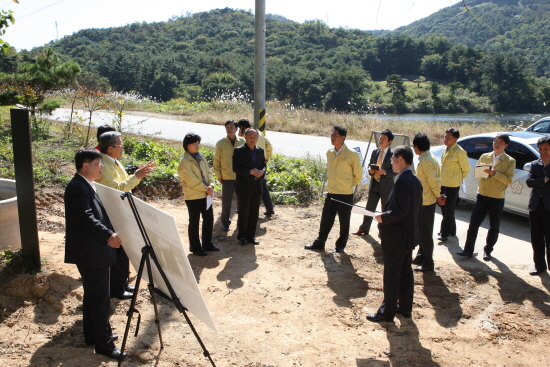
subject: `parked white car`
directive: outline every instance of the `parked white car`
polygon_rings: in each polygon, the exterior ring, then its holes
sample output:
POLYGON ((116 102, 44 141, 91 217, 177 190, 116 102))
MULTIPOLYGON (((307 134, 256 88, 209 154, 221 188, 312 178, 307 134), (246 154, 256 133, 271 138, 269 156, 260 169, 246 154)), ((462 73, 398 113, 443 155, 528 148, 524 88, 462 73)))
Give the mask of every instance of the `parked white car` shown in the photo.
POLYGON ((537 121, 525 129, 525 131, 539 132, 540 133, 550 134, 550 117, 546 117, 537 121))
MULTIPOLYGON (((537 145, 537 141, 546 134, 523 131, 506 132, 510 137, 511 141, 505 152, 516 160, 516 168, 512 182, 507 189, 505 195, 505 203, 504 210, 510 212, 526 216, 528 216, 528 205, 531 189, 526 185, 526 181, 530 167, 530 163, 535 160, 540 158, 537 145)), ((493 151, 492 145, 494 138, 498 132, 474 135, 461 138, 456 142, 467 152, 470 167, 472 168, 465 180, 466 188, 466 195, 459 195, 464 200, 475 202, 477 194, 478 180, 474 178, 473 171, 478 160, 481 155, 493 151)), ((440 162, 443 149, 446 146, 437 146, 430 149, 433 154, 440 162)))

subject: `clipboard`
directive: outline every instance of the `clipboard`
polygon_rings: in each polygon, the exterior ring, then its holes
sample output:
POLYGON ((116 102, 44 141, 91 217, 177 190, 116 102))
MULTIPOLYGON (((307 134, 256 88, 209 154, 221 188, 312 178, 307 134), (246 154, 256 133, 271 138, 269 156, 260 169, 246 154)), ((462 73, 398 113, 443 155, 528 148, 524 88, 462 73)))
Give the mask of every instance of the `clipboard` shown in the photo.
POLYGON ((487 169, 492 169, 492 165, 476 165, 476 166, 474 169, 474 176, 476 179, 480 179, 485 178, 485 179, 489 177, 489 174, 484 171, 487 169))

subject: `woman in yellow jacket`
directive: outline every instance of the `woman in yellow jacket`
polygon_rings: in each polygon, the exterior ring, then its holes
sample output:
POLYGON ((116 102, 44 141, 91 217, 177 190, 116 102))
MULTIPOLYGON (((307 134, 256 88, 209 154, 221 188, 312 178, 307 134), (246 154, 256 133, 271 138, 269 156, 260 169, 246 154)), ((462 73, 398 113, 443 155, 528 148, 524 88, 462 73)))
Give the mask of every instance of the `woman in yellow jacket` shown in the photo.
POLYGON ((207 208, 207 196, 213 197, 212 177, 206 160, 199 152, 201 137, 193 133, 189 133, 183 138, 184 156, 178 165, 178 174, 182 184, 185 202, 188 209, 189 217, 188 234, 190 250, 194 255, 203 256, 207 255, 206 251, 220 251, 212 242, 213 214, 212 206, 207 208), (201 214, 203 219, 202 232, 202 247, 199 235, 199 223, 201 214))

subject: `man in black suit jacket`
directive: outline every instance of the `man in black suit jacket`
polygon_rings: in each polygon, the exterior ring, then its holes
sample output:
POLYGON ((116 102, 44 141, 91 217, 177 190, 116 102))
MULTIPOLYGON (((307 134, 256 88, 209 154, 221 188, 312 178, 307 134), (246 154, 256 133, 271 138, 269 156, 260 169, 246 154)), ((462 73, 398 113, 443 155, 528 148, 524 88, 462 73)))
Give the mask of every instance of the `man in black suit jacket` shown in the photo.
POLYGON ((396 313, 400 313, 407 318, 411 316, 414 288, 414 280, 412 268, 412 251, 418 243, 418 213, 422 203, 422 185, 410 168, 414 156, 411 148, 407 146, 397 146, 393 152, 392 159, 392 164, 394 172, 398 173, 397 179, 382 214, 376 216, 379 225, 384 265, 384 301, 376 313, 367 316, 367 320, 376 322, 381 321, 387 321, 392 322, 396 313))
POLYGON ((245 133, 246 144, 235 148, 233 155, 233 169, 236 174, 236 186, 238 209, 238 219, 237 223, 238 231, 237 237, 240 244, 243 245, 247 243, 258 244, 259 242, 255 237, 256 226, 259 215, 259 209, 266 164, 265 159, 264 150, 256 145, 258 138, 258 130, 254 128, 248 128, 245 133))
MULTIPOLYGON (((379 148, 372 152, 370 160, 370 165, 379 165, 378 170, 369 169, 369 173, 371 178, 366 206, 366 209, 375 212, 379 202, 381 199, 381 208, 383 209, 388 199, 390 193, 394 185, 394 178, 396 174, 392 169, 391 161, 392 151, 390 146, 394 138, 393 133, 388 129, 382 131, 379 140, 379 148)), ((359 228, 353 235, 363 235, 369 233, 373 218, 369 216, 364 216, 363 222, 359 228)))
POLYGON ((84 290, 83 307, 83 324, 84 338, 87 345, 95 345, 95 353, 118 359, 124 358, 126 354, 122 355, 120 350, 114 346, 114 341, 119 337, 113 334, 109 323, 110 301, 109 285, 110 281, 110 267, 116 263, 116 254, 115 249, 120 247, 122 242, 114 230, 98 195, 95 190, 94 181, 102 176, 101 154, 96 149, 84 149, 77 152, 75 158, 77 173, 69 183, 64 194, 66 229, 65 262, 76 265, 81 275, 84 290))
POLYGON ((532 188, 528 207, 531 233, 531 239, 533 250, 533 256, 535 267, 530 273, 530 275, 536 275, 546 272, 550 263, 550 163, 550 137, 543 137, 538 140, 537 144, 539 149, 540 159, 532 162, 527 181, 527 186, 532 188))

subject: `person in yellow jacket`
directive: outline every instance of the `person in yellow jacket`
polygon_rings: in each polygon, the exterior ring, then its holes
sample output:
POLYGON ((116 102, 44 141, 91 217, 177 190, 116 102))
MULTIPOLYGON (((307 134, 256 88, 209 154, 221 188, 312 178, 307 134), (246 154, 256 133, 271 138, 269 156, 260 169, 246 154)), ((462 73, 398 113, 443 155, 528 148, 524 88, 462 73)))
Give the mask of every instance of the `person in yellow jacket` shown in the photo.
POLYGON ((488 212, 490 217, 490 224, 484 249, 483 260, 488 261, 492 259, 491 254, 498 239, 500 223, 505 200, 505 191, 512 182, 516 165, 516 161, 504 152, 510 142, 510 138, 508 134, 502 133, 498 133, 493 141, 493 152, 483 154, 478 160, 477 165, 490 165, 491 167, 484 170, 489 176, 479 180, 476 202, 472 212, 466 240, 464 250, 457 253, 458 255, 472 258, 479 228, 488 212))
POLYGON ((223 231, 229 231, 231 220, 230 216, 232 199, 235 191, 236 175, 233 169, 232 157, 234 149, 244 144, 246 139, 237 136, 238 127, 236 121, 230 120, 225 123, 225 128, 227 135, 216 143, 215 150, 215 155, 213 165, 214 172, 218 181, 222 184, 222 201, 221 222, 223 231))
POLYGON ((212 177, 206 160, 199 152, 201 137, 193 133, 187 133, 183 140, 184 155, 179 164, 177 171, 183 188, 184 198, 189 213, 188 236, 189 240, 190 252, 198 256, 206 256, 208 251, 220 251, 212 242, 213 214, 212 205, 207 206, 207 196, 212 197, 213 195, 212 177), (202 246, 199 234, 199 224, 201 215, 203 220, 202 229, 202 246))
MULTIPOLYGON (((274 206, 269 191, 267 187, 267 176, 265 176, 263 181, 262 196, 262 201, 263 199, 265 210, 263 214, 269 217, 275 214, 274 210, 274 206)), ((264 150, 265 160, 266 166, 273 153, 273 148, 271 144, 267 138, 261 134, 260 134, 256 145, 264 150)), ((246 130, 251 127, 249 120, 245 118, 239 120, 238 124, 239 130, 239 136, 243 137, 246 130)))
POLYGON ((413 263, 419 265, 413 270, 424 272, 434 270, 433 251, 434 247, 433 232, 436 204, 440 199, 441 185, 440 178, 441 174, 440 165, 436 158, 430 151, 430 141, 427 135, 423 133, 417 133, 413 140, 413 150, 419 157, 419 162, 416 171, 416 176, 420 180, 422 187, 422 204, 418 213, 418 229, 419 249, 413 263))
POLYGON ((327 186, 328 193, 325 199, 320 225, 319 233, 317 238, 311 245, 307 245, 303 248, 310 250, 324 250, 326 241, 334 223, 336 214, 338 214, 340 225, 340 235, 336 242, 334 253, 343 253, 349 236, 350 219, 353 200, 354 187, 361 182, 363 169, 361 165, 360 157, 358 152, 345 146, 345 141, 347 134, 347 129, 341 126, 335 125, 331 134, 331 141, 333 148, 329 149, 327 153, 327 161, 328 165, 327 174, 328 181, 327 186))
MULTIPOLYGON (((123 156, 123 152, 124 146, 119 132, 113 131, 107 131, 99 136, 99 146, 101 153, 101 162, 104 167, 102 177, 96 181, 96 182, 111 188, 126 192, 129 192, 139 184, 140 180, 148 175, 155 169, 156 163, 150 162, 139 167, 133 175, 128 175, 124 168, 118 160, 123 156)), ((117 263, 111 268, 110 285, 110 289, 111 297, 115 297, 121 299, 128 299, 132 298, 134 287, 128 285, 129 273, 129 260, 122 246, 116 249, 117 255, 117 263)))
POLYGON ((449 236, 456 236, 456 231, 455 210, 458 202, 459 190, 463 180, 465 179, 470 170, 467 154, 461 146, 457 144, 460 134, 458 130, 454 128, 449 128, 446 132, 444 138, 444 143, 446 147, 442 152, 441 163, 441 195, 446 195, 446 203, 442 207, 442 218, 438 240, 441 241, 446 241, 449 236))

